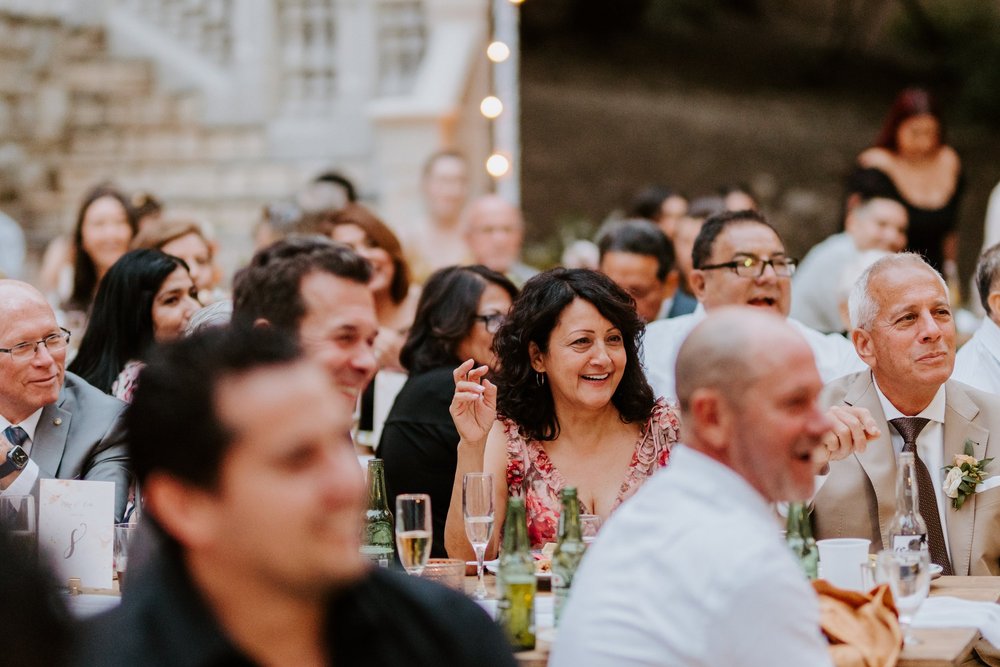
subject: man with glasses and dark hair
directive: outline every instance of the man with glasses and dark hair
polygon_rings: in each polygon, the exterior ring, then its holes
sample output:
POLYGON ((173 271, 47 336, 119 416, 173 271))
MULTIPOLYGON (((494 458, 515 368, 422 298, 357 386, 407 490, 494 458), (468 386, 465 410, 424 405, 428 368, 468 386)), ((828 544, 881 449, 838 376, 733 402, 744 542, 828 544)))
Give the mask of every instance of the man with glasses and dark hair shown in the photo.
POLYGON ((119 419, 126 404, 105 394, 65 369, 66 353, 71 333, 58 326, 55 315, 42 294, 28 284, 13 280, 0 280, 0 433, 0 496, 37 493, 37 481, 42 478, 78 479, 115 482, 115 518, 121 520, 127 499, 129 485, 128 458, 119 419))
MULTIPOLYGON (((675 398, 674 365, 680 345, 706 312, 729 305, 750 305, 788 317, 791 301, 791 280, 797 261, 787 255, 781 237, 758 211, 734 211, 711 216, 705 223, 695 241, 692 253, 693 267, 690 277, 691 288, 701 304, 693 314, 653 323, 647 329, 644 344, 645 364, 649 381, 655 393, 671 399, 675 398)), ((821 377, 826 382, 862 369, 864 365, 847 339, 839 335, 824 335, 794 320, 788 320, 806 339, 813 351, 821 377)))

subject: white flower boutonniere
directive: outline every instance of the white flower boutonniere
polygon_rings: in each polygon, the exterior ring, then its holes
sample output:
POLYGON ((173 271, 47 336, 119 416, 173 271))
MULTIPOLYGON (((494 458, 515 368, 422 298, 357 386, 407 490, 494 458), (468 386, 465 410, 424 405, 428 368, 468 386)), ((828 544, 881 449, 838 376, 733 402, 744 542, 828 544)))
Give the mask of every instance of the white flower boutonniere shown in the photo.
POLYGON ((992 457, 978 460, 974 457, 973 443, 967 439, 965 443, 965 453, 954 456, 953 464, 943 467, 946 474, 943 485, 945 495, 952 499, 952 505, 955 510, 960 509, 969 497, 975 493, 976 486, 989 476, 985 469, 993 459, 992 457))

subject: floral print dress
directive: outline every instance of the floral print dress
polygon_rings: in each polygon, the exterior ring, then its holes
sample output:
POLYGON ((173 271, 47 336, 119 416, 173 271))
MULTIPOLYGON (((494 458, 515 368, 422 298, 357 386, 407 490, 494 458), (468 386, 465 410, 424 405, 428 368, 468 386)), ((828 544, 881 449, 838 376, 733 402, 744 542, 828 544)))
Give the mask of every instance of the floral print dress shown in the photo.
MULTIPOLYGON (((561 503, 560 494, 566 482, 550 460, 542 442, 526 439, 519 434, 517 424, 504 418, 502 422, 507 440, 507 462, 506 477, 509 497, 522 497, 525 501, 529 536, 533 549, 539 549, 547 543, 556 541, 561 503)), ((667 464, 671 447, 678 441, 680 422, 676 408, 661 398, 657 400, 649 419, 643 427, 625 476, 621 484, 612 512, 635 493, 642 484, 657 470, 667 464)), ((581 502, 581 513, 587 513, 587 509, 581 502)))

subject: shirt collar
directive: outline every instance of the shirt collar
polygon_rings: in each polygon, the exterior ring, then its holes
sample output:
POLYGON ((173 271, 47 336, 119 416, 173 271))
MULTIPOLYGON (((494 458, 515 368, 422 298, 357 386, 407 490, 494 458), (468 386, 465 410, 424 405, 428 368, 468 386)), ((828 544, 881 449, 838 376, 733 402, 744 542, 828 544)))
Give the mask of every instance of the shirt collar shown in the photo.
POLYGON ((945 394, 945 384, 941 385, 930 403, 921 412, 916 415, 905 415, 900 412, 883 393, 873 375, 873 382, 884 414, 887 422, 893 419, 903 417, 922 417, 943 425, 945 418, 946 405, 945 394))
MULTIPOLYGON (((26 432, 31 442, 34 442, 36 429, 40 419, 43 408, 39 408, 27 418, 21 421, 18 425, 26 432)), ((14 425, 0 414, 0 433, 8 427, 14 425)))

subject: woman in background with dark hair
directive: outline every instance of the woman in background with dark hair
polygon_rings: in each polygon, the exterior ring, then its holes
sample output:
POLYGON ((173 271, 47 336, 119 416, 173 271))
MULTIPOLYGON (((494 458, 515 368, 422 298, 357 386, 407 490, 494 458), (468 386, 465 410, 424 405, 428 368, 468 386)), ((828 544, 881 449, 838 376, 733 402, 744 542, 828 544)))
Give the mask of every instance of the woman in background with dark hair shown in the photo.
POLYGON ((432 498, 433 528, 432 557, 447 556, 444 545, 445 525, 457 460, 456 449, 459 437, 448 410, 454 391, 453 372, 463 359, 471 358, 486 368, 494 367, 492 345, 494 336, 518 291, 506 277, 485 267, 477 266, 442 268, 430 277, 423 290, 410 334, 401 351, 401 362, 411 374, 396 399, 384 425, 378 451, 384 460, 387 489, 391 506, 396 495, 409 492, 428 493, 432 498))
POLYGON ((957 210, 963 184, 960 158, 953 148, 946 144, 942 119, 934 99, 925 89, 911 88, 902 91, 893 103, 873 147, 867 149, 858 156, 858 166, 882 176, 886 190, 906 207, 909 217, 907 250, 922 254, 933 267, 944 274, 947 279, 957 285, 957 210))
MULTIPOLYGON (((495 476, 495 526, 502 526, 509 496, 525 498, 529 535, 534 549, 556 540, 561 490, 566 486, 577 487, 582 512, 606 517, 633 494, 655 470, 665 465, 679 434, 679 418, 675 408, 656 400, 640 366, 638 350, 644 326, 629 295, 603 274, 583 269, 554 269, 528 280, 493 342, 499 366, 495 384, 485 377, 488 369, 470 359, 454 370, 455 392, 450 410, 461 438, 445 539, 450 556, 469 560, 474 552, 465 535, 461 498, 462 479, 466 472, 491 471, 495 476)), ((496 555, 500 531, 495 529, 486 557, 496 555)))
POLYGON ((155 249, 142 249, 129 252, 114 264, 102 281, 94 305, 91 320, 76 357, 67 369, 103 391, 129 403, 142 364, 140 359, 152 344, 172 340, 182 335, 191 316, 200 306, 196 298, 196 289, 184 261, 155 249))

